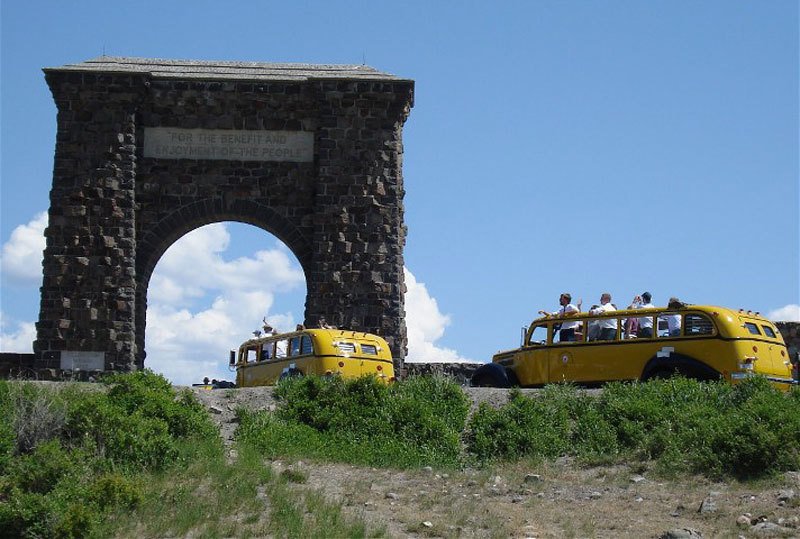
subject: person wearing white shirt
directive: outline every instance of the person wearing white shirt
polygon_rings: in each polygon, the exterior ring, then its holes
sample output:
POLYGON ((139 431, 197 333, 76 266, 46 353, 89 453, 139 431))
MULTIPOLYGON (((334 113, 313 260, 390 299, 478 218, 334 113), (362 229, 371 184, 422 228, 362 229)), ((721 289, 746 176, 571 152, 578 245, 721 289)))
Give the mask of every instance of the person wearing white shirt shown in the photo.
MULTIPOLYGON (((571 294, 567 293, 562 293, 559 299, 559 304, 562 306, 557 311, 551 312, 540 310, 538 314, 554 317, 567 317, 578 313, 579 309, 575 305, 571 304, 571 294)), ((580 324, 578 321, 565 321, 561 325, 559 333, 559 338, 560 342, 573 342, 577 339, 575 333, 580 324)))
MULTIPOLYGON (((680 336, 681 330, 681 315, 676 313, 674 313, 665 315, 668 327, 669 337, 680 336)), ((686 306, 685 304, 675 297, 670 297, 668 304, 668 308, 673 309, 678 309, 686 306)))
MULTIPOLYGON (((643 317, 638 319, 638 327, 637 336, 641 338, 648 338, 653 336, 653 317, 643 317)), ((652 297, 649 292, 645 292, 634 298, 633 305, 635 309, 643 309, 652 308, 656 307, 651 302, 652 297)))
MULTIPOLYGON (((597 340, 613 340, 616 338, 617 328, 617 318, 604 318, 599 321, 599 336, 597 340)), ((599 306, 589 311, 590 314, 595 315, 616 311, 616 309, 611 302, 611 293, 602 293, 599 306)))

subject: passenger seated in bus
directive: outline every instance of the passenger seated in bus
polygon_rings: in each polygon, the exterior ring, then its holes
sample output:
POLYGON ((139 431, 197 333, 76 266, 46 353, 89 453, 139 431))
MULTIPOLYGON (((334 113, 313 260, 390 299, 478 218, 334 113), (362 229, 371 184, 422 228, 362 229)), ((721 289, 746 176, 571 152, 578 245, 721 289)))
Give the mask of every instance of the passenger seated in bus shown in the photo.
MULTIPOLYGON (((571 304, 571 294, 567 293, 560 294, 559 303, 561 306, 557 311, 551 312, 540 310, 539 314, 556 317, 575 315, 579 313, 579 309, 571 304)), ((565 321, 560 324, 559 337, 559 342, 573 342, 577 339, 575 333, 580 324, 578 321, 565 321)))
MULTIPOLYGON (((616 338, 617 328, 617 318, 606 318, 598 321, 599 325, 599 337, 595 340, 613 340, 616 338)), ((589 311, 590 314, 597 315, 609 312, 612 312, 616 310, 611 301, 611 297, 610 293, 602 293, 600 301, 600 306, 589 311)))
MULTIPOLYGON (((588 321, 587 336, 587 340, 589 341, 598 340, 600 333, 600 322, 596 320, 588 321)), ((599 306, 595 304, 591 306, 589 312, 591 312, 599 307, 599 306)))
POLYGON ((267 321, 265 316, 262 320, 263 325, 262 326, 264 335, 268 336, 275 333, 275 330, 267 321))
POLYGON ((287 355, 287 339, 283 339, 276 341, 275 346, 276 344, 275 357, 278 358, 285 358, 287 355))
MULTIPOLYGON (((637 318, 630 317, 624 320, 624 336, 623 338, 627 339, 632 338, 636 338, 638 333, 639 325, 639 319, 637 318)), ((627 308, 628 310, 637 309, 637 299, 640 296, 636 296, 632 302, 627 308)))
POLYGON ((336 329, 336 326, 331 325, 327 323, 326 319, 324 317, 320 317, 318 323, 318 327, 321 329, 336 329))
MULTIPOLYGON (((679 336, 681 332, 681 314, 672 313, 665 316, 668 326, 669 336, 679 336)), ((685 307, 685 304, 675 297, 670 297, 668 304, 668 308, 673 309, 677 309, 685 307)))
POLYGON ((300 350, 301 346, 300 344, 301 340, 301 336, 295 336, 290 339, 290 356, 296 356, 300 355, 300 350))

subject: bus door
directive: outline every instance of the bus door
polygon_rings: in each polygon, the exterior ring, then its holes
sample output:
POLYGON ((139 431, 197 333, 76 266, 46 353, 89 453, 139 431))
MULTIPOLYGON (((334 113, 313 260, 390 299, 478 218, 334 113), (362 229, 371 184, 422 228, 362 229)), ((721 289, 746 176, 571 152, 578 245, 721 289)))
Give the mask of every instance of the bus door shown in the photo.
POLYGON ((548 350, 547 357, 549 376, 549 383, 556 383, 563 382, 567 380, 578 380, 574 377, 580 372, 575 365, 576 358, 575 349, 579 339, 582 341, 584 333, 583 328, 586 322, 581 322, 577 329, 572 332, 572 340, 562 340, 562 323, 555 323, 552 328, 551 345, 548 350))
POLYGON ((548 325, 545 323, 540 323, 532 329, 529 335, 525 346, 516 359, 514 369, 521 385, 525 386, 538 385, 543 385, 549 382, 548 362, 547 358, 548 352, 548 325))
MULTIPOLYGON (((581 331, 575 341, 562 341, 552 346, 548 356, 551 383, 557 383, 567 381, 582 383, 598 382, 613 379, 610 375, 613 363, 619 352, 618 347, 619 329, 613 338, 603 340, 599 337, 601 328, 599 320, 584 320, 581 327, 586 326, 585 331, 581 331), (588 337, 589 343, 585 341, 588 337)), ((624 320, 615 319, 616 328, 624 327, 624 320)))

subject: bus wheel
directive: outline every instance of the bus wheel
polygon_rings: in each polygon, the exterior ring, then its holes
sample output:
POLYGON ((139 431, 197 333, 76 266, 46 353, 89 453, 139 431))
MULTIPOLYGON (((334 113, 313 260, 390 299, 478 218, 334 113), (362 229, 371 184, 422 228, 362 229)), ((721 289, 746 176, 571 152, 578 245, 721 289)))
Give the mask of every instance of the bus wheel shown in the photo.
POLYGON ((697 370, 682 368, 675 368, 671 370, 660 369, 650 374, 645 380, 658 379, 662 380, 677 377, 682 377, 699 381, 711 381, 719 378, 708 373, 697 370))
POLYGON ((303 374, 301 370, 294 368, 296 369, 289 369, 288 371, 284 372, 280 375, 279 379, 282 380, 289 378, 298 378, 303 376, 303 374))
POLYGON ((471 386, 476 387, 491 387, 506 388, 511 387, 512 384, 507 371, 504 367, 495 363, 489 363, 477 369, 471 378, 471 386))
POLYGON ((663 380, 671 378, 678 376, 685 376, 681 372, 676 369, 672 370, 659 370, 652 373, 645 379, 648 380, 656 379, 663 380))

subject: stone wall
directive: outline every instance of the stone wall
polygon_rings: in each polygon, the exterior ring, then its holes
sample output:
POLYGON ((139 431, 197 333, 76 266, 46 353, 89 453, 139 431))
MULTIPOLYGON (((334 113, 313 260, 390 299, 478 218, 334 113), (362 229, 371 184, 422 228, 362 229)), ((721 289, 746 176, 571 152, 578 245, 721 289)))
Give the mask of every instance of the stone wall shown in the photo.
POLYGON ((402 127, 413 103, 413 83, 363 66, 327 66, 188 62, 103 58, 88 62, 44 71, 58 109, 54 175, 51 193, 40 312, 34 351, 43 367, 58 367, 65 351, 102 358, 106 370, 128 370, 143 367, 148 283, 158 261, 171 244, 191 230, 213 222, 236 221, 252 224, 274 234, 292 250, 304 270, 308 292, 303 321, 311 327, 322 317, 337 326, 384 335, 400 368, 406 352, 403 258, 406 231, 403 218, 402 127), (313 159, 302 162, 147 157, 142 149, 148 128, 259 133, 289 132, 313 134, 313 159))
POLYGON ((776 322, 775 325, 780 332, 784 340, 789 351, 796 354, 800 353, 800 322, 776 322))
POLYGON ((416 363, 406 362, 403 377, 414 376, 442 376, 451 379, 461 385, 469 385, 471 377, 475 370, 481 366, 481 363, 416 363))

